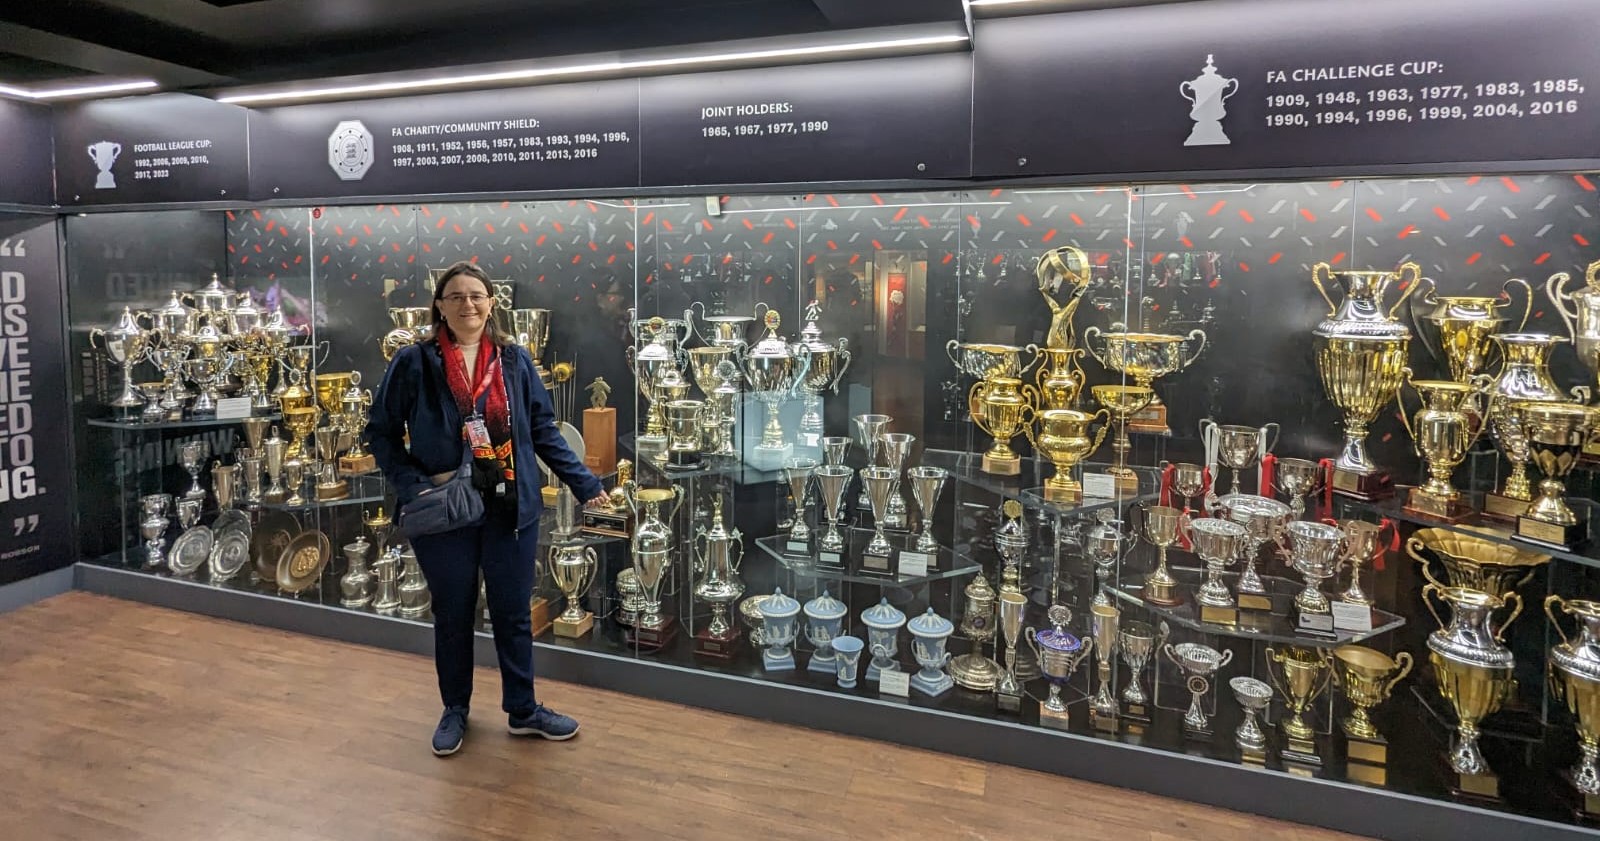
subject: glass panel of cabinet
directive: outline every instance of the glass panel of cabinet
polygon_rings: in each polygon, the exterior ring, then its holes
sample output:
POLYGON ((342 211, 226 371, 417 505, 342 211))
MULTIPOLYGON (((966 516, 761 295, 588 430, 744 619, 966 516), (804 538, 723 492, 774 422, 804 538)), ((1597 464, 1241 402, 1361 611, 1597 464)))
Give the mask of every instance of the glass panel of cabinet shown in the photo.
POLYGON ((126 568, 425 620, 426 586, 392 525, 393 501, 354 433, 393 349, 427 337, 433 273, 460 258, 488 268, 505 329, 536 358, 566 435, 610 490, 596 510, 548 487, 534 615, 540 641, 1000 719, 1559 820, 1585 820, 1600 807, 1595 761, 1600 671, 1600 552, 1592 542, 1600 290, 1594 184, 1583 175, 501 202, 97 215, 68 219, 67 236, 85 494, 84 557, 126 568))

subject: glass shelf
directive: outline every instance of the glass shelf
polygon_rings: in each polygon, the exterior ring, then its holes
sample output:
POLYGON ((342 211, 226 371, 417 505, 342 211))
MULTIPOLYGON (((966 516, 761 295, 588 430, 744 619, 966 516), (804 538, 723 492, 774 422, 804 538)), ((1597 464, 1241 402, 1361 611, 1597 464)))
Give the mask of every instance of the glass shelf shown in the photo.
POLYGON ((646 472, 652 477, 670 481, 714 477, 726 477, 741 485, 766 483, 782 481, 784 476, 781 470, 767 471, 756 468, 736 456, 701 456, 701 466, 690 469, 670 469, 647 458, 638 458, 635 446, 635 436, 630 433, 619 438, 619 447, 632 457, 636 476, 646 472))
POLYGON ((375 495, 352 496, 335 500, 318 501, 308 499, 305 504, 292 506, 281 503, 263 503, 258 507, 262 510, 274 510, 300 513, 319 510, 332 509, 356 505, 365 505, 385 502, 387 496, 380 493, 375 495))
MULTIPOLYGON (((1283 578, 1263 575, 1262 579, 1272 596, 1275 612, 1240 611, 1240 625, 1234 626, 1201 621, 1194 595, 1204 578, 1204 570, 1172 566, 1168 568, 1178 581, 1182 603, 1175 606, 1157 605, 1144 600, 1142 594, 1144 576, 1124 577, 1119 585, 1106 587, 1107 591, 1120 601, 1140 607, 1177 625, 1203 633, 1320 648, 1330 648, 1349 643, 1358 643, 1390 632, 1405 624, 1405 617, 1372 608, 1372 631, 1335 630, 1335 636, 1322 636, 1299 633, 1289 612, 1294 594, 1303 590, 1304 582, 1283 578)), ((1229 583, 1230 591, 1236 591, 1237 573, 1225 573, 1223 579, 1229 583)))
POLYGON ((756 545, 795 574, 823 579, 859 583, 910 587, 934 581, 970 575, 981 571, 981 566, 970 557, 943 546, 934 553, 925 576, 902 576, 897 569, 899 551, 910 548, 916 539, 916 535, 903 532, 886 532, 886 537, 896 551, 894 563, 896 568, 884 573, 865 569, 862 564, 862 552, 873 536, 873 530, 852 527, 841 530, 845 537, 846 551, 842 554, 844 565, 843 569, 819 564, 814 555, 791 554, 785 551, 787 535, 779 535, 756 540, 756 545))
POLYGON ((257 415, 246 418, 217 419, 213 418, 176 421, 145 422, 137 421, 120 421, 104 418, 87 419, 86 424, 91 427, 128 431, 137 431, 204 428, 237 424, 252 418, 276 422, 281 421, 281 414, 257 415))
MULTIPOLYGON (((1520 549, 1547 554, 1553 557, 1588 566, 1600 567, 1600 511, 1600 505, 1591 500, 1570 497, 1566 500, 1575 512, 1588 514, 1589 541, 1571 552, 1513 538, 1515 523, 1476 515, 1461 523, 1449 523, 1405 509, 1407 487, 1398 487, 1394 496, 1382 500, 1367 501, 1335 495, 1335 511, 1367 512, 1396 521, 1468 534, 1520 549)), ((1463 493, 1463 498, 1477 511, 1482 511, 1483 493, 1463 493)))
MULTIPOLYGON (((1058 515, 1085 514, 1157 498, 1160 485, 1160 469, 1132 466, 1139 479, 1139 493, 1117 498, 1085 497, 1078 503, 1056 503, 1045 500, 1042 494, 1044 481, 1055 474, 1054 464, 1037 459, 1022 459, 1020 475, 1007 477, 981 471, 982 454, 947 450, 928 449, 924 452, 922 464, 946 469, 954 479, 1004 497, 1018 499, 1026 507, 1043 510, 1058 515)), ((1086 462, 1079 465, 1083 470, 1094 472, 1111 464, 1100 462, 1086 462)))

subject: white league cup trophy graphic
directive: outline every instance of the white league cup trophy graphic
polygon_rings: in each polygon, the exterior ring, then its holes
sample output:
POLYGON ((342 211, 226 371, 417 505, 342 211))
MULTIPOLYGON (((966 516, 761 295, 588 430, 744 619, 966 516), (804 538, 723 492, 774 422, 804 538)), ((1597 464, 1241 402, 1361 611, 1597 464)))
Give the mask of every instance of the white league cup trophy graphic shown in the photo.
POLYGON ((101 141, 88 146, 86 150, 88 155, 99 170, 95 183, 95 189, 115 189, 117 185, 112 170, 114 164, 122 150, 121 144, 108 141, 101 141))
POLYGON ((1238 79, 1219 76, 1213 62, 1213 55, 1208 54, 1206 63, 1200 76, 1192 80, 1182 82, 1179 87, 1180 94, 1192 104, 1189 117, 1196 122, 1184 145, 1189 146, 1216 145, 1227 145, 1232 142, 1223 131, 1221 121, 1227 115, 1223 102, 1239 90, 1238 79))

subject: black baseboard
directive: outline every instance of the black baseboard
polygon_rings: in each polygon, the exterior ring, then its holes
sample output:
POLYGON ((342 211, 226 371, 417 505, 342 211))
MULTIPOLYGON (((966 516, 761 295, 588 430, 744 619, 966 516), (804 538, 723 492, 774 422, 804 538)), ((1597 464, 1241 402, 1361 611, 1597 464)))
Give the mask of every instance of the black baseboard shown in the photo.
MULTIPOLYGON (((538 644, 539 674, 549 678, 708 709, 906 745, 1377 838, 1410 841, 1457 841, 1464 838, 1514 838, 1520 841, 1594 841, 1596 834, 1586 829, 1334 781, 1316 780, 1209 759, 1001 721, 985 720, 878 699, 851 696, 571 648, 538 644)), ((431 653, 431 628, 424 624, 80 563, 75 569, 78 589, 195 613, 388 649, 424 654, 431 653)), ((480 665, 494 665, 492 639, 480 633, 475 654, 480 665)))

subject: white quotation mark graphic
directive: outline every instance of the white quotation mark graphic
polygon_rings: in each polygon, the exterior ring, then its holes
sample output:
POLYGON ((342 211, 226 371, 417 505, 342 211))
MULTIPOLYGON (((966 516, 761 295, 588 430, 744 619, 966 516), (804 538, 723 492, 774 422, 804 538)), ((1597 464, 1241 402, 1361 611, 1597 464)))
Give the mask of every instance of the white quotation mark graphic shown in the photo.
POLYGON ((32 533, 37 530, 40 518, 37 514, 24 517, 15 518, 13 522, 13 528, 14 536, 21 536, 25 534, 32 533))
POLYGON ((26 257, 25 240, 17 240, 14 246, 9 238, 0 242, 0 257, 26 257))

